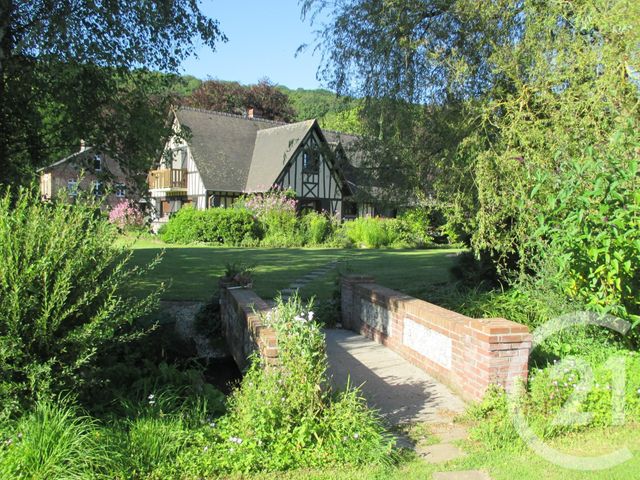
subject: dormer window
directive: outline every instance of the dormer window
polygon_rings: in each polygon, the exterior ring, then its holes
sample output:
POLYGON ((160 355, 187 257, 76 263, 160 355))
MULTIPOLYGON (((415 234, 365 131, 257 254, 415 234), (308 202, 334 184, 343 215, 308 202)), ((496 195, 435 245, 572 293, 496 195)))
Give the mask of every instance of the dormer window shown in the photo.
POLYGON ((101 172, 102 170, 102 160, 103 160, 101 155, 95 155, 94 158, 94 171, 97 172, 101 172))

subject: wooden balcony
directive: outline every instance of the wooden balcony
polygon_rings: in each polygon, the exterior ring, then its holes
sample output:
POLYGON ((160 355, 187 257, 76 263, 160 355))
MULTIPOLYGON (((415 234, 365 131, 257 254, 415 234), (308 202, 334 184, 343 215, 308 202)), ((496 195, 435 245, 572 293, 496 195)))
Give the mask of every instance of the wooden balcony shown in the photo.
POLYGON ((180 191, 187 191, 187 169, 161 169, 159 170, 151 170, 148 176, 148 183, 150 191, 157 190, 165 192, 180 191))

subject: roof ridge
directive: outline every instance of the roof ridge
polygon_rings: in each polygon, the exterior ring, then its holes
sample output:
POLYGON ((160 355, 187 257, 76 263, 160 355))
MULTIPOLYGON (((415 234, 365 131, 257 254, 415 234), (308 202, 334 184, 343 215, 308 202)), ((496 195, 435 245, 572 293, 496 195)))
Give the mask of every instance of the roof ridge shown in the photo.
POLYGON ((78 151, 71 154, 59 160, 58 160, 51 164, 39 168, 35 171, 41 171, 56 166, 72 159, 76 157, 89 151, 95 150, 94 146, 89 146, 82 150, 78 151))
POLYGON ((263 132, 269 132, 277 128, 289 127, 293 127, 302 124, 310 123, 309 128, 317 120, 313 119, 307 119, 309 120, 305 120, 291 123, 287 123, 275 126, 276 127, 267 128, 263 130, 259 130, 257 133, 259 134, 263 132))
POLYGON ((212 114, 245 120, 253 122, 257 121, 260 122, 274 124, 279 126, 290 125, 290 123, 256 117, 250 118, 243 115, 235 114, 200 108, 184 106, 179 106, 176 110, 181 110, 192 111, 202 113, 212 114))

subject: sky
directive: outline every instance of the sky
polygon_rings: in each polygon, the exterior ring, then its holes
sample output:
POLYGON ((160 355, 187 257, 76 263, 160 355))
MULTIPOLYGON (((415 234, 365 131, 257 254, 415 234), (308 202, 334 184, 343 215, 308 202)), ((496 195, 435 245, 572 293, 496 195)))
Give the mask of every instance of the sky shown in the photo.
POLYGON ((218 80, 237 81, 243 84, 253 84, 267 76, 272 82, 294 89, 298 88, 313 89, 323 87, 315 77, 320 61, 320 52, 312 54, 314 38, 313 30, 318 27, 301 19, 298 0, 202 0, 201 9, 208 17, 218 20, 220 28, 229 40, 225 43, 218 43, 215 52, 205 46, 200 46, 197 51, 198 58, 189 58, 182 65, 183 73, 203 79, 213 78, 218 80), (302 43, 310 44, 310 48, 296 56, 296 51, 302 43))

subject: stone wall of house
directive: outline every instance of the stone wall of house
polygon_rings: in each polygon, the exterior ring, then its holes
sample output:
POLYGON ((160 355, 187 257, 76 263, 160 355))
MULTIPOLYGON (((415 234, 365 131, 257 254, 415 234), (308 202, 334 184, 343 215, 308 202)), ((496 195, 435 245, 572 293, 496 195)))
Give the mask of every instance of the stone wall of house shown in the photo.
POLYGON ((358 275, 343 276, 341 290, 342 298, 341 302, 343 326, 358 332, 383 344, 450 387, 468 401, 480 400, 490 385, 495 384, 510 389, 518 379, 526 380, 528 371, 528 357, 531 346, 531 336, 526 326, 503 319, 474 319, 409 296, 376 284, 373 277, 358 275))
POLYGON ((96 181, 102 182, 103 192, 110 188, 112 192, 104 199, 107 205, 112 207, 126 199, 130 199, 133 191, 133 184, 122 171, 117 162, 107 155, 100 155, 102 159, 102 169, 99 173, 93 170, 93 157, 96 153, 90 150, 85 154, 81 153, 77 157, 50 167, 45 168, 41 173, 41 195, 45 198, 55 197, 62 190, 68 190, 69 181, 79 181, 77 185, 78 190, 89 191, 96 181), (115 186, 118 182, 124 184, 126 188, 124 197, 116 195, 115 186))
POLYGON ((220 294, 221 317, 225 339, 230 351, 238 367, 242 370, 249 366, 249 356, 255 352, 260 354, 265 364, 274 365, 278 363, 278 350, 275 332, 272 328, 265 326, 262 318, 271 310, 270 306, 251 289, 242 287, 220 287, 220 294))

